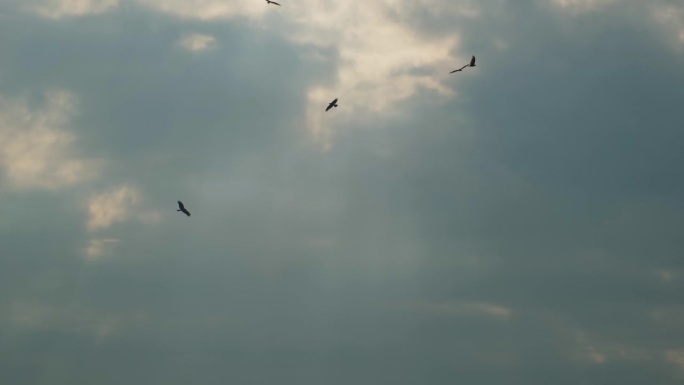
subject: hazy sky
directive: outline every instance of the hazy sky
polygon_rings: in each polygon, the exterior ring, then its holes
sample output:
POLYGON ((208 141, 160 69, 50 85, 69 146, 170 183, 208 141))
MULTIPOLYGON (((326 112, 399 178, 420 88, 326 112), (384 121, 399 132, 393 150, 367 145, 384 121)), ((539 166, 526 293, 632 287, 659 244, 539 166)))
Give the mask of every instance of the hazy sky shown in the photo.
POLYGON ((0 383, 21 385, 349 384, 670 385, 684 382, 684 5, 680 0, 280 0, 281 8, 258 0, 0 0, 0 383), (467 63, 476 54, 478 66, 450 76, 448 72, 467 63), (184 201, 192 217, 175 212, 177 199, 184 201), (324 113, 327 103, 337 96, 340 107, 324 113))

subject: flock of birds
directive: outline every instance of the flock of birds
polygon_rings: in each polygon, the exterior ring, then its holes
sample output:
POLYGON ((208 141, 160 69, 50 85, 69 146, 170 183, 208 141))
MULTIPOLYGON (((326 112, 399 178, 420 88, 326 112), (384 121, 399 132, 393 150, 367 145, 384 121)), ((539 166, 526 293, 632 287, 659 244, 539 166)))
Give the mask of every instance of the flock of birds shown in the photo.
MULTIPOLYGON (((476 58, 473 55, 470 62, 462 67, 449 72, 451 74, 462 71, 468 67, 475 67, 476 58)), ((184 205, 181 201, 177 201, 179 208, 175 211, 181 212, 187 216, 191 216, 190 212, 186 209, 184 205)), ((326 112, 334 107, 338 107, 337 100, 338 102, 338 98, 336 98, 331 102, 329 103, 325 110, 326 112)), ((267 5, 273 4, 274 5, 281 6, 281 4, 271 0, 266 0, 267 5)))

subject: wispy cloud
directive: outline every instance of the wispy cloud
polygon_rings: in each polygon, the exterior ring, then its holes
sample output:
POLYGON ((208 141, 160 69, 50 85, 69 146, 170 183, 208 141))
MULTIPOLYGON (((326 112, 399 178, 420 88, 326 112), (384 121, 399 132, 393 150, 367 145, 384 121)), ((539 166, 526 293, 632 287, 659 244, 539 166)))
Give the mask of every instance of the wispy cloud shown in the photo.
POLYGON ((54 19, 100 14, 105 13, 118 7, 119 5, 119 0, 42 0, 37 2, 34 0, 28 0, 29 4, 24 6, 27 10, 32 11, 43 17, 54 19))
POLYGON ((100 239, 96 238, 90 240, 88 244, 84 250, 85 257, 89 260, 96 260, 110 252, 116 244, 120 242, 119 240, 115 239, 100 239))
POLYGON ((193 52, 197 52, 204 51, 213 47, 216 45, 216 38, 210 35, 196 33, 192 33, 187 35, 183 37, 178 41, 178 45, 184 49, 193 52))
POLYGON ((211 20, 222 19, 226 19, 238 16, 244 16, 255 17, 267 10, 265 2, 255 1, 240 1, 236 2, 217 0, 137 0, 138 3, 149 8, 181 18, 186 19, 211 20))
POLYGON ((599 10, 600 8, 617 2, 617 0, 550 0, 552 4, 554 4, 567 11, 578 14, 586 12, 599 10))
POLYGON ((43 108, 30 107, 25 99, 0 98, 0 140, 3 144, 0 148, 0 168, 4 170, 5 176, 11 187, 19 189, 57 189, 76 184, 96 176, 101 161, 79 157, 75 152, 74 143, 78 138, 69 128, 69 121, 77 108, 76 97, 65 91, 53 91, 46 94, 43 108))
POLYGON ((481 302, 447 302, 445 303, 420 303, 414 304, 410 307, 417 311, 425 311, 434 313, 461 317, 464 316, 482 316, 500 319, 510 319, 514 314, 512 309, 503 305, 481 302))
MULTIPOLYGON (((397 114, 396 103, 409 98, 421 89, 429 90, 446 97, 454 95, 452 88, 444 83, 449 69, 467 59, 467 55, 453 55, 459 44, 459 35, 439 36, 427 36, 414 29, 405 19, 412 17, 395 1, 385 0, 380 2, 334 3, 312 0, 284 3, 282 8, 273 9, 260 2, 234 3, 212 0, 182 1, 152 0, 138 0, 142 4, 158 11, 184 18, 203 20, 245 18, 263 21, 266 11, 282 13, 281 21, 270 27, 295 44, 325 48, 332 47, 339 54, 334 84, 315 84, 307 90, 308 103, 305 122, 314 140, 327 148, 332 144, 334 125, 365 113, 397 114), (345 108, 335 112, 341 118, 332 118, 323 114, 326 103, 338 96, 345 108)), ((423 0, 420 5, 434 12, 469 18, 478 17, 479 10, 471 1, 465 1, 447 6, 440 2, 423 0)), ((190 37, 181 44, 189 50, 201 51, 209 41, 203 37, 190 37)))
POLYGON ((87 226, 89 231, 107 228, 114 224, 134 219, 149 223, 154 223, 159 221, 160 215, 152 211, 143 211, 141 205, 143 200, 142 195, 137 188, 130 185, 122 185, 95 195, 89 201, 87 207, 89 215, 87 226))

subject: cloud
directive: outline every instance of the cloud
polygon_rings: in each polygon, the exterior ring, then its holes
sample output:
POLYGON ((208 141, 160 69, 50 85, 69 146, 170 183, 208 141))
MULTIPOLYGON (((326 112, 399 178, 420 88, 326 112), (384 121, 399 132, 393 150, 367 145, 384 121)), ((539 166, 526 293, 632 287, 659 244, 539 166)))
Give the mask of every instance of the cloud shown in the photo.
POLYGON ((659 25, 663 27, 669 34, 672 34, 677 42, 684 45, 684 5, 676 5, 672 3, 664 2, 659 2, 651 5, 650 12, 659 25))
MULTIPOLYGON (((332 84, 315 84, 307 90, 307 109, 305 122, 314 140, 328 149, 333 139, 333 127, 362 114, 398 114, 397 103, 407 99, 420 90, 430 90, 444 97, 453 96, 454 91, 443 83, 453 66, 467 61, 467 55, 453 55, 459 43, 458 33, 436 37, 424 36, 404 20, 408 17, 394 1, 370 2, 354 4, 330 3, 313 0, 284 4, 282 9, 273 10, 257 2, 235 4, 215 0, 177 1, 140 0, 143 5, 178 17, 205 20, 243 17, 263 22, 266 10, 285 13, 286 19, 276 22, 269 29, 283 34, 286 39, 301 46, 332 47, 339 56, 335 68, 335 79, 332 84), (337 96, 345 108, 324 115, 324 107, 337 96), (333 113, 343 117, 332 118, 333 113)), ((446 7, 443 3, 425 0, 419 4, 435 12, 470 18, 477 17, 478 9, 469 1, 446 7)))
POLYGON ((679 378, 684 374, 684 349, 673 349, 671 350, 667 350, 664 355, 665 355, 665 360, 669 363, 675 366, 680 371, 679 378))
POLYGON ((258 1, 238 2, 231 2, 219 0, 135 0, 140 4, 146 7, 184 19, 197 19, 205 21, 219 19, 224 19, 241 16, 255 17, 263 13, 266 9, 265 4, 258 1))
POLYGON ((592 11, 598 11, 602 7, 609 5, 616 2, 616 0, 551 0, 552 3, 556 5, 565 10, 572 12, 576 14, 581 13, 592 11))
POLYGON ((442 314, 456 316, 483 316, 498 319, 508 319, 512 317, 514 313, 512 309, 502 305, 478 302, 471 303, 465 302, 460 302, 456 303, 450 303, 432 304, 426 303, 414 305, 411 307, 418 310, 427 311, 442 314))
POLYGON ((11 187, 17 189, 47 189, 54 190, 77 184, 96 176, 101 162, 95 160, 82 158, 75 154, 74 145, 77 137, 68 127, 70 118, 75 114, 77 106, 76 99, 73 95, 65 91, 52 91, 45 94, 45 105, 41 108, 31 107, 26 99, 0 98, 0 141, 3 145, 0 149, 0 167, 11 187))
POLYGON ((151 223, 159 222, 160 215, 152 211, 143 212, 141 207, 142 199, 142 195, 135 187, 128 185, 122 185, 110 189, 109 191, 97 194, 91 197, 87 205, 89 216, 87 227, 88 231, 93 231, 107 228, 116 223, 124 222, 130 219, 136 219, 144 222, 151 223))
POLYGON ((181 47, 191 52, 198 52, 206 50, 215 46, 216 42, 215 36, 194 33, 186 36, 180 39, 178 43, 181 47))
POLYGON ((336 3, 331 4, 315 1, 307 1, 293 5, 294 19, 287 37, 298 44, 334 47, 339 56, 335 70, 335 78, 332 84, 318 85, 308 88, 307 124, 314 138, 327 147, 331 146, 334 127, 357 117, 369 114, 398 114, 397 103, 409 98, 421 90, 430 90, 444 97, 453 96, 453 90, 444 83, 448 70, 459 62, 453 52, 458 46, 459 38, 458 34, 436 37, 424 36, 390 11, 394 5, 389 2, 369 2, 356 4, 336 3), (324 106, 337 96, 344 108, 325 113, 324 106), (342 115, 333 119, 332 114, 342 115))
POLYGON ((119 6, 119 0, 43 0, 37 5, 30 5, 25 7, 43 17, 54 19, 59 19, 69 17, 75 17, 100 14, 113 10, 119 6))
MULTIPOLYGON (((0 212, 0 331, 1 383, 188 383, 266 383, 303 384, 365 382, 377 384, 445 383, 512 384, 674 383, 681 337, 682 236, 681 129, 682 70, 680 53, 663 44, 662 26, 649 17, 635 17, 642 6, 621 7, 620 2, 576 14, 548 1, 382 1, 378 3, 283 1, 283 7, 269 7, 261 2, 137 2, 99 18, 66 18, 57 22, 24 14, 8 19, 0 65, 3 92, 10 96, 59 84, 80 97, 61 127, 75 138, 64 152, 66 159, 84 159, 76 149, 107 159, 96 180, 42 193, 6 194, 0 212), (177 44, 191 31, 214 37, 221 46, 209 55, 187 54, 177 44), (475 53, 481 65, 459 77, 447 76, 456 63, 465 63, 475 53), (317 126, 327 152, 303 145, 317 126), (177 198, 187 203, 192 219, 173 212, 177 198), (322 113, 331 98, 340 97, 340 109, 322 113)), ((25 98, 26 111, 48 111, 47 103, 25 98)))
POLYGON ((86 258, 90 260, 95 260, 110 252, 114 245, 115 245, 121 241, 114 239, 91 239, 88 244, 84 251, 86 258))

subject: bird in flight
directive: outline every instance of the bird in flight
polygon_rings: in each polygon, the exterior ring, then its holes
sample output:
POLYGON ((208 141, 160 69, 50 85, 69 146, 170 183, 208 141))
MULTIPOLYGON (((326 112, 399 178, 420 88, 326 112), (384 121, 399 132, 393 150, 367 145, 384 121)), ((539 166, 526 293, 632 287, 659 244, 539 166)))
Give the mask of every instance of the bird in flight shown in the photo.
POLYGON ((279 6, 280 6, 280 4, 274 1, 268 0, 266 0, 267 4, 273 4, 279 6))
POLYGON ((458 69, 451 71, 450 74, 453 73, 462 71, 463 69, 469 66, 470 65, 464 65, 464 66, 458 69))
POLYGON ((333 107, 338 107, 337 103, 338 99, 339 98, 335 98, 332 102, 330 102, 325 111, 327 112, 329 110, 333 107))
POLYGON ((465 65, 462 67, 458 69, 451 71, 450 73, 460 72, 467 67, 474 67, 476 66, 475 61, 476 61, 475 56, 472 56, 470 63, 465 65))
POLYGON ((185 214, 189 217, 191 215, 189 211, 186 210, 182 202, 181 201, 177 201, 179 207, 180 208, 176 210, 179 212, 181 212, 185 214))

